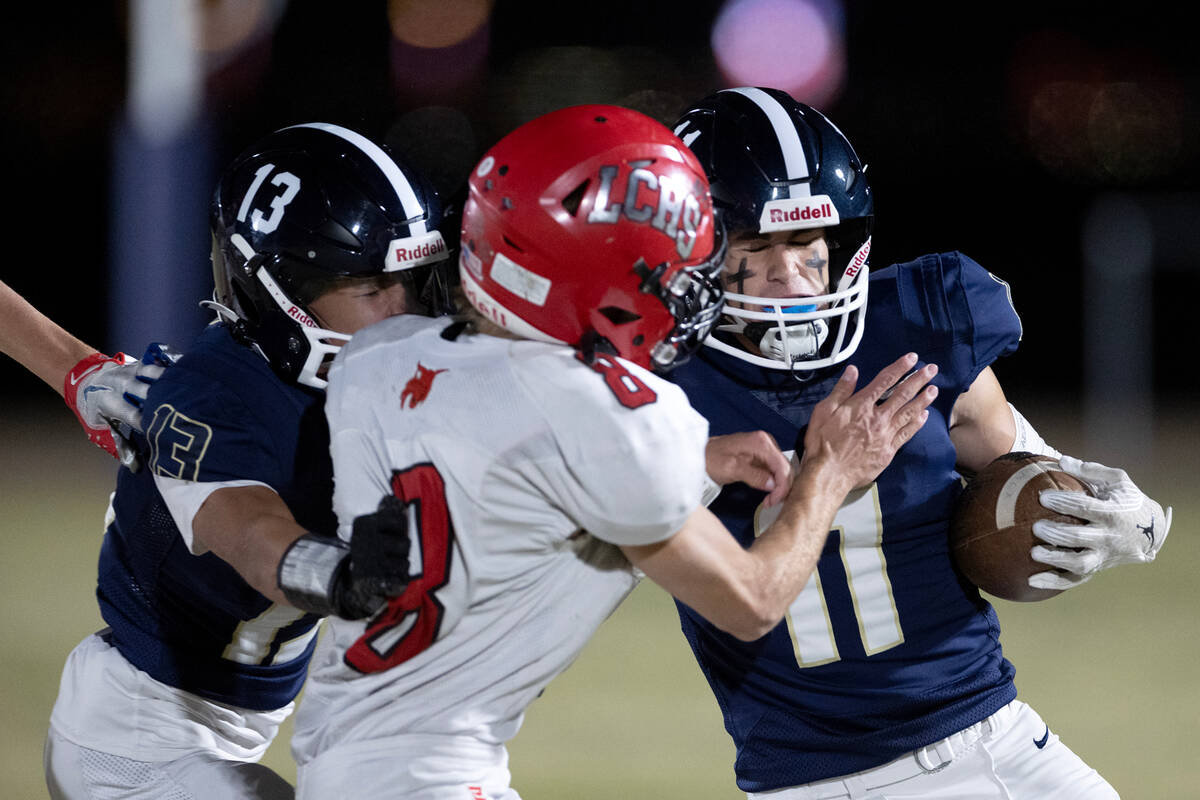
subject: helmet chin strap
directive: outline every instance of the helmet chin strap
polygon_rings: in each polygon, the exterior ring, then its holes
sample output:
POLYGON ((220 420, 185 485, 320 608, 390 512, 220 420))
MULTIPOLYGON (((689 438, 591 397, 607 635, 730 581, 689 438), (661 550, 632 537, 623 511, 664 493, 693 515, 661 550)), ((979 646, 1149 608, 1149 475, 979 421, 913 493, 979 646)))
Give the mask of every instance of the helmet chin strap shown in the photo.
POLYGON ((237 313, 227 306, 214 299, 212 300, 203 300, 198 303, 201 307, 206 308, 215 312, 217 317, 217 321, 233 323, 238 322, 241 318, 237 313))

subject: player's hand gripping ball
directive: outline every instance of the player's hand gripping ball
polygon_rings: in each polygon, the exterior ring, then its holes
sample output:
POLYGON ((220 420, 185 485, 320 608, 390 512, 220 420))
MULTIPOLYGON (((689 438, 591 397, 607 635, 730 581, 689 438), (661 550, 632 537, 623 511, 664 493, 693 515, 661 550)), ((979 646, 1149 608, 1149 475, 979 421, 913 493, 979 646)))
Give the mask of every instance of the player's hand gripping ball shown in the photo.
POLYGON ((1043 600, 1059 594, 1062 590, 1033 588, 1029 584, 1030 575, 1052 569, 1031 559, 1033 546, 1044 543, 1033 534, 1032 526, 1039 518, 1081 524, 1086 521, 1047 509, 1040 502, 1039 493, 1047 488, 1091 493, 1085 484, 1060 469, 1056 459, 1023 451, 1002 455, 976 474, 966 486, 957 503, 951 525, 950 542, 952 556, 959 570, 975 586, 993 596, 1012 601, 1029 602, 1043 600))

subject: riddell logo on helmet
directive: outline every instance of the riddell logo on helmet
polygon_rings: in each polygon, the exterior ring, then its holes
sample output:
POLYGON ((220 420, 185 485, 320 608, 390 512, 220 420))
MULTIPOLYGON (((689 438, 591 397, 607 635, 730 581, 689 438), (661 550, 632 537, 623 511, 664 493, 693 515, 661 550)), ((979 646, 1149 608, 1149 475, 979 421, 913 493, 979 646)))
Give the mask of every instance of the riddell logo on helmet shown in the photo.
POLYGON ((871 240, 869 237, 855 254, 846 269, 845 274, 845 278, 853 278, 861 269, 866 262, 869 256, 871 247, 871 240))
POLYGON ((439 241, 408 249, 401 247, 396 248, 395 253, 396 259, 401 262, 414 261, 434 255, 445 252, 445 247, 444 242, 439 241))
POLYGON ((793 230, 837 225, 840 221, 838 212, 829 195, 819 195, 811 197, 774 200, 765 203, 759 220, 760 232, 764 233, 784 230, 793 230))
POLYGON ((471 281, 465 279, 462 283, 462 288, 469 303, 484 316, 502 327, 507 327, 508 319, 503 309, 493 302, 490 297, 471 281))
POLYGON ((394 240, 390 244, 385 266, 386 271, 396 271, 431 262, 443 260, 448 257, 447 247, 439 231, 433 231, 423 235, 394 240))
POLYGON ((265 267, 260 267, 255 275, 271 295, 277 304, 287 315, 306 327, 318 328, 318 324, 300 308, 285 294, 265 267))
POLYGON ((314 328, 318 327, 314 321, 298 307, 294 305, 289 305, 287 309, 287 314, 305 326, 314 328))
POLYGON ((777 208, 770 209, 770 221, 774 223, 780 223, 788 221, 812 220, 826 220, 832 218, 833 214, 831 204, 826 203, 816 208, 794 208, 789 211, 777 208))

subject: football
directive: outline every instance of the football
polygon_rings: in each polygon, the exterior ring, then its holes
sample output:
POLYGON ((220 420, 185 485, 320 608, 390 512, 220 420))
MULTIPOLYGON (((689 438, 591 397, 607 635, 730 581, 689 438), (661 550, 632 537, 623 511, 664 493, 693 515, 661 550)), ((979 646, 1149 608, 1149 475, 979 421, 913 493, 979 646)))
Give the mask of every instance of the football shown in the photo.
POLYGON ((1036 589, 1028 584, 1030 574, 1055 569, 1032 559, 1030 550, 1040 542, 1031 529, 1038 518, 1083 523, 1080 519, 1048 510, 1039 502, 1039 492, 1048 489, 1090 492, 1085 484, 1060 469, 1056 458, 1024 452, 1013 452, 1001 456, 977 473, 966 485, 957 502, 951 523, 950 544, 953 559, 960 572, 974 585, 988 594, 1011 601, 1026 602, 1040 601, 1059 594, 1059 590, 1036 589))

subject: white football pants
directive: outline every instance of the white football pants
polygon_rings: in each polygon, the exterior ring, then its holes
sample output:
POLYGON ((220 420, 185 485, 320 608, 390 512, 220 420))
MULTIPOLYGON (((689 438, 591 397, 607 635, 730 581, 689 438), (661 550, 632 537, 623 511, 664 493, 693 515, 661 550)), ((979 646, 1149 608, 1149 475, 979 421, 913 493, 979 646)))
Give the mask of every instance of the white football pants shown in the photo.
POLYGON ((288 782, 262 764, 231 761, 203 752, 172 761, 154 762, 138 761, 79 746, 50 731, 45 744, 44 761, 47 786, 51 800, 294 800, 294 789, 288 782))
POLYGON ((1117 800, 1119 795, 1102 777, 1059 740, 1031 707, 1015 700, 990 717, 951 736, 875 768, 832 779, 762 793, 748 793, 749 800, 947 800, 1039 800, 1070 797, 1074 800, 1117 800))

